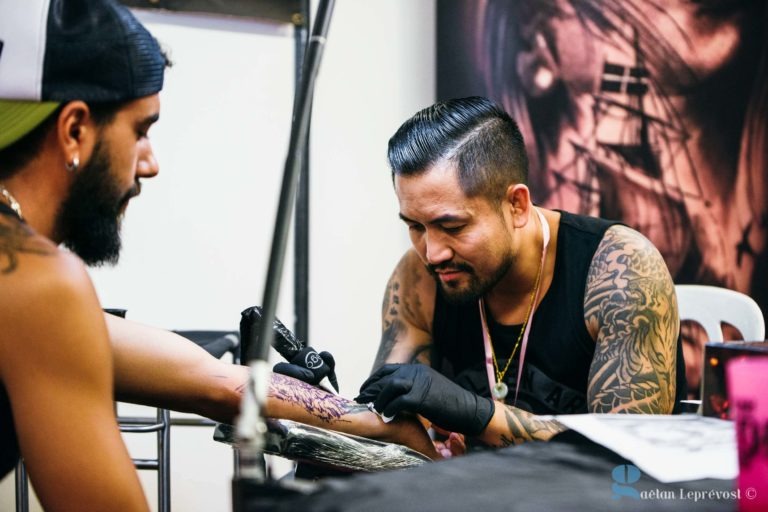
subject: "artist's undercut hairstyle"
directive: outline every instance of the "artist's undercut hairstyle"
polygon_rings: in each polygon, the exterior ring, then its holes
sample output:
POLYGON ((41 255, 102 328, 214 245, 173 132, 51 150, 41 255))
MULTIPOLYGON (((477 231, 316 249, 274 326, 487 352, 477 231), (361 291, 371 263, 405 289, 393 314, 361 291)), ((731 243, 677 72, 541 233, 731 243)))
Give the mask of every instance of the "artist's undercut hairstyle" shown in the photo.
POLYGON ((503 198, 510 184, 528 184, 528 162, 523 137, 515 121, 500 107, 486 98, 471 97, 444 101, 422 110, 405 122, 389 140, 388 159, 393 178, 397 176, 414 176, 425 172, 438 162, 445 161, 455 164, 461 189, 467 197, 483 197, 495 203, 503 198))

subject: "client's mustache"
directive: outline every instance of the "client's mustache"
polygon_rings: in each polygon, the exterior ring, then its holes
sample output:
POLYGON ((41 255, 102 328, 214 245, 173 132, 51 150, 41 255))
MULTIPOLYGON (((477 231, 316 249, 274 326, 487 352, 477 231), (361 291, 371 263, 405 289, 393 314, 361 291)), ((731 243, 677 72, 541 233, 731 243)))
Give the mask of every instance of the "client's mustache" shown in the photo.
POLYGON ((139 195, 141 191, 141 183, 137 181, 134 184, 123 197, 120 202, 120 206, 122 207, 128 203, 131 199, 139 195))

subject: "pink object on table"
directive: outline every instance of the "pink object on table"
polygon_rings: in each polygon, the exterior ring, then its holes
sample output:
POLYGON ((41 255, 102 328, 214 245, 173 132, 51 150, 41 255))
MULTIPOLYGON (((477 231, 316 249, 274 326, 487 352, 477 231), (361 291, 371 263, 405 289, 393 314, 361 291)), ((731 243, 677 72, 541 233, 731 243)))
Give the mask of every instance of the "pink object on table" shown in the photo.
POLYGON ((735 422, 739 460, 738 486, 739 490, 739 511, 744 512, 768 511, 768 358, 756 358, 742 357, 727 362, 727 386, 731 417, 735 422))

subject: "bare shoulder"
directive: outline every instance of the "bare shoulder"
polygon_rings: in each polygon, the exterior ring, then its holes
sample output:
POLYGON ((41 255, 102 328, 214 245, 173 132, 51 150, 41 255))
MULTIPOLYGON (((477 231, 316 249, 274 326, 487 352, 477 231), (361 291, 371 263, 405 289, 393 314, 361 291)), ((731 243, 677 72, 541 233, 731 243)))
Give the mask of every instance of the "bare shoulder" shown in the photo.
POLYGON ((0 216, 0 276, 10 274, 16 271, 20 262, 30 256, 48 256, 55 255, 58 251, 55 245, 45 238, 37 234, 25 224, 15 219, 0 216))
MULTIPOLYGON (((59 249, 43 237, 27 231, 25 226, 11 228, 14 233, 0 236, 2 265, 0 272, 0 322, 4 327, 0 337, 0 358, 8 363, 15 360, 24 360, 24 356, 31 353, 61 356, 65 350, 73 350, 86 343, 89 350, 95 348, 91 342, 95 339, 107 341, 106 331, 98 299, 84 264, 75 255, 59 249)), ((103 355, 108 353, 99 348, 97 352, 103 355)), ((7 370, 3 364, 0 369, 7 370)))
POLYGON ((44 238, 19 232, 13 235, 24 239, 4 238, 5 272, 0 272, 0 371, 0 378, 12 404, 18 441, 33 484, 44 507, 54 509, 56 504, 80 510, 91 508, 108 510, 106 503, 120 503, 124 510, 146 510, 140 484, 114 419, 113 401, 114 397, 113 358, 103 314, 96 294, 84 265, 75 255, 58 249, 44 238), (79 471, 61 470, 75 466, 79 471))
POLYGON ((431 345, 432 318, 434 310, 434 302, 436 289, 434 281, 414 250, 410 248, 400 260, 387 283, 382 306, 382 339, 374 365, 374 370, 385 363, 398 362, 428 362, 428 350, 431 345))
POLYGON ((71 298, 79 293, 90 294, 93 290, 89 276, 82 261, 75 255, 59 249, 46 239, 37 235, 33 235, 12 249, 5 247, 5 265, 0 273, 1 286, 0 297, 6 311, 15 307, 23 308, 32 305, 40 305, 54 301, 58 301, 58 307, 68 307, 62 299, 71 298))

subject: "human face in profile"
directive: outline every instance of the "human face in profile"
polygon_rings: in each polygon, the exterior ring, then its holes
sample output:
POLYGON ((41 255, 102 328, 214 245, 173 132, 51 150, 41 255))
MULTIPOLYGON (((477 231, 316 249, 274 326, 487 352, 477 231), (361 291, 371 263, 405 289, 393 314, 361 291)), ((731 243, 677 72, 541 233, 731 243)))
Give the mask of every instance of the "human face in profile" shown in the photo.
POLYGON ((97 140, 90 158, 78 172, 57 217, 57 236, 89 266, 117 262, 121 248, 120 227, 122 217, 131 198, 139 195, 141 187, 140 179, 154 177, 159 170, 148 136, 149 129, 159 117, 159 103, 158 94, 129 102, 118 110, 111 121, 99 128, 97 140))

